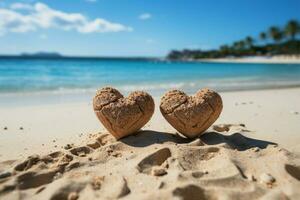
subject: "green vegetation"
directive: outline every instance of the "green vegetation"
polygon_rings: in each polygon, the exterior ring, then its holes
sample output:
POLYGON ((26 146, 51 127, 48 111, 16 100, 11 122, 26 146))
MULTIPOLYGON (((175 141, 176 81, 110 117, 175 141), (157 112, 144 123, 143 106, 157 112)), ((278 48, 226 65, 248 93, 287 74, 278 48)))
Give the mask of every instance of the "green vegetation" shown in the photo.
POLYGON ((225 44, 226 45, 221 45, 219 49, 215 50, 204 51, 200 50, 193 50, 185 49, 180 51, 174 50, 169 53, 167 57, 168 59, 177 60, 195 59, 212 58, 237 57, 258 55, 259 56, 284 55, 288 55, 295 54, 300 55, 300 40, 296 37, 300 35, 300 23, 296 20, 290 20, 284 27, 280 27, 274 26, 270 27, 267 31, 261 32, 256 39, 248 35, 245 39, 233 42, 231 45, 225 44))

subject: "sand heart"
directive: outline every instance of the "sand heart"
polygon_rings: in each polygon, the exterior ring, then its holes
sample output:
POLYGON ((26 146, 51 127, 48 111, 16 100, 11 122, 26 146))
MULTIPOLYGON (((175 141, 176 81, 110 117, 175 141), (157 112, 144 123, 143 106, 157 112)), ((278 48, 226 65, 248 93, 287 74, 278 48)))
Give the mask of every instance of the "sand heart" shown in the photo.
POLYGON ((145 92, 138 91, 132 92, 126 99, 118 90, 109 87, 105 87, 97 91, 96 95, 93 100, 93 104, 94 110, 97 116, 100 121, 104 126, 112 135, 118 139, 124 137, 133 133, 137 131, 145 125, 150 119, 153 114, 154 110, 154 102, 151 96, 145 92))
POLYGON ((173 90, 168 92, 161 98, 161 102, 160 107, 161 112, 167 121, 178 131, 187 137, 192 138, 199 136, 215 122, 219 116, 222 110, 222 100, 219 94, 209 89, 202 89, 193 96, 188 96, 183 92, 177 90, 173 90))

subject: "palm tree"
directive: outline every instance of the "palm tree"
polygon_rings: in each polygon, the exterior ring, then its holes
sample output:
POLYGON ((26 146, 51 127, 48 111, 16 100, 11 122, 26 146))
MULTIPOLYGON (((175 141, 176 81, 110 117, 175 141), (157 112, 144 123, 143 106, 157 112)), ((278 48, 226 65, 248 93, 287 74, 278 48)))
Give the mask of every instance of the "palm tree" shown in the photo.
POLYGON ((286 24, 285 29, 285 34, 290 37, 291 37, 291 40, 294 40, 296 35, 300 32, 300 27, 299 23, 295 20, 291 20, 286 24))
POLYGON ((237 50, 240 50, 245 48, 245 43, 242 39, 241 41, 234 42, 233 44, 233 48, 237 50))
POLYGON ((259 36, 259 38, 263 41, 267 39, 267 34, 265 32, 261 32, 259 36))
POLYGON ((229 48, 229 46, 227 45, 222 45, 221 47, 220 45, 220 50, 223 51, 227 51, 229 48))
POLYGON ((224 45, 220 46, 220 52, 225 55, 227 55, 230 51, 230 47, 227 45, 224 45))
POLYGON ((236 50, 237 48, 238 50, 238 42, 234 42, 231 47, 231 48, 236 50))
POLYGON ((283 35, 282 31, 277 27, 273 26, 271 28, 270 26, 269 33, 270 37, 276 42, 278 43, 282 40, 284 35, 283 35))
POLYGON ((237 43, 239 43, 239 47, 240 49, 244 49, 246 45, 246 43, 242 40, 237 43))
POLYGON ((245 39, 245 43, 250 49, 252 47, 254 40, 251 36, 247 36, 245 39))

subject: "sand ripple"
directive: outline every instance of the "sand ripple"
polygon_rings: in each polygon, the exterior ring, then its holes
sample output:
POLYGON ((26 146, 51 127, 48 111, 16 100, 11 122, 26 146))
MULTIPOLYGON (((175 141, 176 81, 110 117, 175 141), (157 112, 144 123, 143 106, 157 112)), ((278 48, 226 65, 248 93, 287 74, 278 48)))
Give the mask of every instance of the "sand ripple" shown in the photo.
POLYGON ((86 146, 72 147, 46 155, 33 155, 22 161, 8 161, 0 163, 0 199, 51 199, 55 200, 98 199, 183 199, 191 200, 196 199, 300 199, 300 158, 273 143, 246 137, 242 133, 248 130, 242 125, 220 125, 220 127, 214 126, 214 132, 208 132, 199 138, 192 140, 186 139, 174 134, 151 131, 142 131, 138 134, 116 141, 111 135, 104 133, 94 134, 94 138, 89 141, 86 146))

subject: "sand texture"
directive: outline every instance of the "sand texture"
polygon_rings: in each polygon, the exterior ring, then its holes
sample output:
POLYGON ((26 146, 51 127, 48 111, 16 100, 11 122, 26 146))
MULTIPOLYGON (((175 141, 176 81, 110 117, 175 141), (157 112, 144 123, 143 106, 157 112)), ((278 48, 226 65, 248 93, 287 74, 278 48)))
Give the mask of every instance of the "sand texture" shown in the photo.
POLYGON ((193 140, 184 138, 178 135, 165 132, 147 131, 142 131, 138 134, 117 140, 111 135, 107 133, 98 133, 90 135, 90 141, 84 146, 66 146, 64 150, 59 151, 46 155, 34 155, 22 161, 6 161, 0 163, 0 200, 27 199, 40 199, 67 200, 105 199, 227 199, 299 199, 300 191, 300 155, 293 154, 271 142, 249 138, 243 135, 248 131, 243 125, 224 124, 226 125, 214 125, 210 131, 193 140))
MULTIPOLYGON (((24 105, 25 100, 40 99, 48 100, 50 96, 24 96, 11 99, 22 99, 21 104, 14 105, 0 104, 1 113, 0 118, 0 199, 95 199, 240 199, 299 199, 300 159, 300 122, 300 106, 298 102, 300 97, 300 88, 270 90, 226 92, 221 93, 224 108, 221 115, 218 119, 200 138, 190 139, 180 137, 175 129, 161 115, 159 105, 155 106, 156 111, 149 122, 143 127, 144 131, 118 140, 109 133, 99 122, 94 112, 92 103, 87 101, 70 103, 64 101, 58 104, 52 104, 24 105)), ((159 97, 155 96, 155 102, 159 102, 159 97)), ((87 100, 93 98, 91 93, 87 100)))
POLYGON ((200 135, 212 125, 218 118, 223 108, 222 104, 222 100, 219 94, 209 89, 203 89, 198 91, 195 95, 191 96, 187 96, 184 92, 177 90, 173 90, 168 92, 161 98, 160 109, 162 114, 169 123, 178 131, 187 137, 192 138, 196 137, 200 135))
POLYGON ((94 110, 98 118, 107 130, 114 136, 118 139, 124 137, 133 133, 137 131, 143 127, 151 118, 154 112, 154 102, 151 96, 145 92, 137 91, 133 92, 125 99, 118 90, 109 87, 105 87, 97 91, 96 95, 93 100, 93 104, 94 110))

